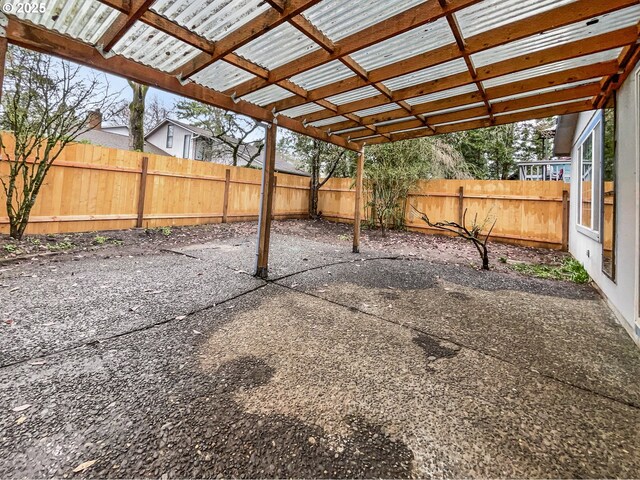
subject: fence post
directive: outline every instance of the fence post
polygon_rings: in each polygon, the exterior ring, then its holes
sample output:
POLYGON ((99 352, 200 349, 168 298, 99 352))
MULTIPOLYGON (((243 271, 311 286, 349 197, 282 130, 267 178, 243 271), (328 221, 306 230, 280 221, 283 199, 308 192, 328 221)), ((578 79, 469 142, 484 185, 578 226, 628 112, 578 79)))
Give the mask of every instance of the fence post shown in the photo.
POLYGON ((568 251, 569 231, 570 212, 569 205, 569 193, 567 190, 563 190, 562 195, 562 251, 568 251))
POLYGON ((460 185, 459 189, 458 200, 458 222, 461 226, 463 222, 464 212, 464 187, 460 185))
POLYGON ((275 217, 275 210, 277 191, 277 176, 274 175, 273 184, 273 188, 272 205, 271 209, 272 213, 271 218, 274 219, 275 217))
POLYGON ((145 201, 146 189, 148 170, 148 163, 149 159, 146 156, 142 158, 141 174, 139 188, 138 207, 137 216, 136 227, 140 229, 143 225, 144 213, 145 201))
POLYGON ((227 223, 228 219, 228 206, 229 202, 230 182, 230 169, 226 169, 225 174, 225 184, 224 189, 223 206, 223 210, 222 223, 227 223))

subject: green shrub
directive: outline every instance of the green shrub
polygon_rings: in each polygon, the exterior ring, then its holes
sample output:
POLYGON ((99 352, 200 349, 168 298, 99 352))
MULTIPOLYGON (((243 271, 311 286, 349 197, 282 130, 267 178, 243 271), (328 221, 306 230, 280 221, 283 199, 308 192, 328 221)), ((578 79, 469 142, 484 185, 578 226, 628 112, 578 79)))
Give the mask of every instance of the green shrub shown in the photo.
POLYGON ((566 280, 581 284, 586 283, 591 279, 581 263, 572 257, 566 257, 561 265, 553 266, 555 265, 517 263, 512 265, 512 268, 520 273, 540 278, 559 280, 566 280))

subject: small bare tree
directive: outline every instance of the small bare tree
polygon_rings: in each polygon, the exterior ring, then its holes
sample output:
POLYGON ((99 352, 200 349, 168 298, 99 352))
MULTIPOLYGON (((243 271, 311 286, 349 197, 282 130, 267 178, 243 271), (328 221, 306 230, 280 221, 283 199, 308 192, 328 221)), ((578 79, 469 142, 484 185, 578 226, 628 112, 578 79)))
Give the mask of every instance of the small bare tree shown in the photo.
POLYGON ((255 160, 260 157, 265 142, 261 140, 250 142, 250 138, 262 125, 256 120, 242 116, 205 104, 194 101, 184 100, 176 103, 177 118, 186 120, 192 125, 205 129, 210 135, 212 139, 203 141, 202 159, 211 160, 217 157, 227 157, 231 165, 238 166, 238 162, 241 158, 246 162, 245 166, 250 167, 255 160))
POLYGON ((447 221, 441 222, 432 222, 429 218, 426 213, 421 212, 412 205, 413 212, 417 214, 428 225, 433 228, 453 233, 473 243, 477 250, 482 260, 482 270, 489 270, 489 260, 487 244, 490 236, 497 220, 495 218, 484 238, 482 232, 489 223, 491 215, 489 214, 480 225, 477 221, 477 212, 469 230, 466 225, 466 219, 467 209, 464 210, 461 224, 454 222, 447 221))
POLYGON ((7 143, 0 137, 1 160, 9 164, 9 174, 0 178, 6 197, 6 209, 9 220, 11 238, 21 239, 27 226, 30 214, 46 176, 54 162, 66 146, 84 132, 90 129, 87 119, 88 112, 98 110, 109 110, 117 95, 109 92, 106 81, 91 73, 87 74, 68 62, 55 60, 48 56, 11 46, 7 54, 2 104, 3 110, 0 119, 0 128, 11 133, 16 141, 7 143))

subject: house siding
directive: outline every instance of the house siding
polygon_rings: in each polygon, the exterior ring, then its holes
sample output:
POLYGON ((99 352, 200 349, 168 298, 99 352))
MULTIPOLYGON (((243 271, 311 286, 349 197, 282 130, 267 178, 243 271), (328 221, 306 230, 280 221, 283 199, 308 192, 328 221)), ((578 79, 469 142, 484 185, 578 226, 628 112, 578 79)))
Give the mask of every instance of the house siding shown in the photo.
MULTIPOLYGON (((183 158, 184 136, 193 134, 191 132, 177 125, 174 125, 174 135, 173 146, 167 149, 166 145, 168 122, 164 122, 166 123, 146 137, 146 140, 150 143, 163 150, 169 154, 176 157, 183 158)), ((193 147, 194 143, 192 139, 191 147, 188 158, 193 160, 193 147)))
POLYGON ((572 162, 571 196, 569 250, 584 266, 605 297, 620 321, 636 342, 640 345, 639 297, 640 255, 639 251, 640 231, 639 183, 640 181, 638 152, 640 148, 640 127, 638 119, 640 104, 638 79, 640 68, 636 68, 617 93, 617 120, 616 124, 617 160, 616 183, 617 207, 616 218, 616 269, 615 282, 602 272, 602 250, 600 242, 584 233, 577 225, 579 205, 578 198, 580 175, 578 163, 578 141, 599 112, 584 112, 580 114, 573 139, 572 162))

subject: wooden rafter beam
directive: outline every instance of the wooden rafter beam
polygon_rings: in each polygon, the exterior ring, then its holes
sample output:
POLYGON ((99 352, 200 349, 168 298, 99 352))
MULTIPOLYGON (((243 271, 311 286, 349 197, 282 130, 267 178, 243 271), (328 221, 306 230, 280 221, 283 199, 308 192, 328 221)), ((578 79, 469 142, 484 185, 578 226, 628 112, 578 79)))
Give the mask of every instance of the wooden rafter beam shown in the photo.
MULTIPOLYGON (((293 25, 310 39, 316 43, 329 53, 332 53, 336 47, 334 43, 302 15, 298 15, 289 19, 289 23, 293 25)), ((366 79, 368 74, 365 69, 348 55, 339 58, 345 66, 364 79, 366 79)), ((336 105, 332 104, 325 99, 316 102, 316 104, 321 105, 334 114, 338 113, 339 109, 336 105)), ((389 100, 393 99, 391 93, 383 84, 375 84, 376 88, 389 100)), ((347 116, 352 122, 360 123, 358 117, 352 114, 347 116)), ((378 133, 374 126, 363 125, 364 128, 373 132, 378 133)), ((272 3, 280 0, 266 0, 272 3)), ((308 96, 308 91, 304 93, 308 96)))
MULTIPOLYGON (((619 30, 553 47, 477 68, 477 79, 483 81, 535 67, 599 52, 634 44, 638 41, 638 30, 634 27, 628 27, 619 30)), ((395 99, 406 99, 434 92, 470 84, 473 80, 466 71, 434 82, 429 82, 393 92, 395 99)), ((381 98, 373 97, 367 100, 341 106, 343 112, 349 111, 352 107, 358 109, 368 108, 386 103, 381 98)), ((401 115, 402 111, 392 111, 385 114, 393 116, 376 121, 385 121, 400 117, 392 115, 401 115)), ((323 112, 318 112, 314 115, 319 119, 323 118, 323 112)), ((308 93, 310 98, 314 98, 314 90, 308 93)))
POLYGON ((446 13, 455 11, 478 2, 479 0, 451 0, 446 9, 442 9, 437 3, 429 1, 418 5, 346 37, 336 44, 333 53, 322 50, 312 52, 271 71, 270 81, 250 80, 240 85, 236 89, 238 95, 244 95, 252 91, 257 90, 277 81, 308 70, 357 51, 443 17, 446 13))
MULTIPOLYGON (((513 95, 531 92, 550 87, 559 87, 565 84, 599 78, 617 72, 617 61, 611 61, 592 65, 580 67, 560 72, 547 74, 522 81, 505 84, 486 89, 486 93, 490 101, 513 95)), ((480 102, 483 101, 478 92, 463 94, 435 101, 414 105, 413 109, 416 114, 426 115, 430 113, 480 102)), ((376 123, 405 118, 407 114, 401 110, 397 110, 377 115, 360 118, 362 123, 376 123)), ((337 124, 328 125, 335 131, 356 127, 360 124, 348 122, 341 122, 337 124)))
POLYGON ((103 51, 107 52, 111 50, 116 43, 120 40, 133 25, 137 21, 141 18, 155 0, 132 0, 130 7, 126 13, 120 13, 113 23, 109 27, 97 43, 102 46, 103 51))
MULTIPOLYGON (((481 96, 486 108, 487 113, 490 119, 493 120, 492 107, 486 95, 483 85, 478 79, 477 72, 470 54, 467 49, 466 43, 460 27, 454 14, 448 13, 450 14, 446 14, 446 19, 450 29, 454 37, 459 50, 465 62, 468 71, 472 79, 481 96)), ((447 0, 438 0, 443 9, 446 8, 447 0)))
MULTIPOLYGON (((466 38, 466 50, 471 54, 495 47, 545 31, 575 23, 636 4, 638 0, 609 0, 605 2, 596 2, 592 0, 577 0, 576 2, 500 27, 466 38)), ((358 77, 353 77, 309 91, 309 99, 323 98, 341 93, 441 64, 454 59, 462 58, 458 45, 453 43, 371 71, 368 76, 369 80, 365 81, 358 77)), ((278 111, 304 104, 304 100, 292 98, 268 105, 278 111)), ((575 42, 554 48, 562 50, 580 42, 584 42, 581 48, 585 51, 589 50, 586 40, 575 42)), ((607 37, 609 41, 615 36, 604 34, 587 40, 598 41, 598 37, 607 37)), ((628 34, 634 27, 628 29, 620 29, 619 33, 624 31, 628 34)), ((570 59, 587 53, 574 54, 570 59)), ((639 38, 635 30, 635 39, 639 38)), ((479 74, 482 69, 478 68, 479 74)))
MULTIPOLYGON (((282 11, 272 8, 241 26, 224 37, 214 44, 214 53, 204 52, 186 64, 172 72, 176 75, 181 75, 183 79, 190 77, 236 49, 257 38, 266 32, 280 25, 310 7, 319 2, 321 0, 289 0, 282 11)), ((278 79, 279 80, 286 79, 286 76, 278 79)))
MULTIPOLYGON (((640 46, 636 43, 625 48, 618 57, 619 71, 615 74, 607 76, 602 82, 601 87, 601 91, 594 97, 593 102, 594 108, 602 108, 613 91, 618 89, 640 60, 640 46)), ((639 28, 640 31, 640 23, 639 28)))
POLYGON ((368 138, 364 141, 368 144, 375 144, 405 140, 460 131, 476 129, 519 122, 527 120, 542 118, 558 115, 563 115, 585 111, 594 109, 590 100, 574 102, 567 104, 541 108, 524 112, 520 112, 496 116, 496 120, 492 123, 489 119, 474 120, 447 125, 443 125, 435 128, 435 133, 426 128, 418 129, 407 132, 403 132, 391 134, 389 139, 382 137, 368 138))
MULTIPOLYGON (((492 110, 494 114, 510 113, 527 108, 543 107, 550 104, 573 101, 580 99, 584 100, 597 94, 600 90, 600 85, 598 81, 588 84, 566 89, 528 96, 521 98, 492 103, 492 110)), ((482 106, 435 115, 428 118, 430 124, 435 126, 436 132, 438 124, 461 121, 487 115, 486 107, 482 106)), ((423 126, 420 122, 413 120, 407 120, 396 123, 377 127, 378 133, 389 133, 423 126)), ((345 138, 348 136, 353 140, 370 134, 363 132, 342 134, 345 138)))
POLYGON ((106 58, 94 47, 41 27, 24 22, 13 16, 9 16, 9 21, 6 31, 8 41, 13 44, 57 57, 129 79, 147 85, 256 119, 268 123, 273 123, 277 121, 278 125, 284 128, 353 150, 358 150, 360 147, 336 135, 330 136, 320 129, 304 125, 299 121, 282 116, 276 119, 271 111, 241 100, 237 102, 228 96, 194 83, 183 84, 173 75, 162 72, 119 55, 106 58))

